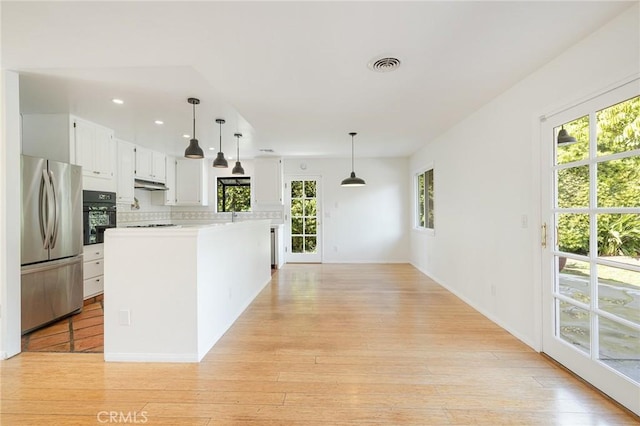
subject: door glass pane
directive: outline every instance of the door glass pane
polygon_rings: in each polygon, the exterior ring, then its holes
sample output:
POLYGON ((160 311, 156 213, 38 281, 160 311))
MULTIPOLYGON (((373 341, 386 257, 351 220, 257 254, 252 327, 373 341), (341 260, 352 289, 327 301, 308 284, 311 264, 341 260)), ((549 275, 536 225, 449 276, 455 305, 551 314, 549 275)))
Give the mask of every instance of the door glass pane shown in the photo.
POLYGON ((563 301, 557 300, 557 307, 559 314, 559 324, 558 337, 574 346, 576 348, 585 353, 590 353, 590 319, 589 312, 574 305, 563 301))
POLYGON ((291 233, 294 234, 302 234, 303 232, 303 218, 299 217, 292 217, 291 220, 291 233))
POLYGON ((304 251, 304 242, 303 237, 299 236, 292 236, 292 252, 295 253, 303 253, 304 251))
POLYGON ((597 169, 598 177, 598 185, 597 189, 598 201, 598 207, 640 207, 640 156, 632 156, 626 158, 598 163, 597 169))
POLYGON ((307 216, 316 216, 316 199, 308 199, 304 200, 304 215, 307 216))
POLYGON ((597 151, 599 156, 629 151, 636 149, 640 149, 640 96, 638 96, 596 112, 597 124, 597 151))
POLYGON ((316 198, 316 186, 317 186, 315 181, 305 181, 304 185, 304 189, 305 195, 308 198, 316 198))
POLYGON ((559 208, 572 208, 589 207, 589 165, 575 167, 557 170, 557 200, 559 208))
POLYGON ((563 252, 584 255, 589 255, 589 214, 580 214, 564 213, 557 215, 557 242, 558 250, 563 252))
POLYGON ((558 275, 558 289, 559 293, 585 304, 589 304, 590 300, 590 264, 587 262, 559 257, 558 262, 560 272, 558 275))
POLYGON ((292 181, 291 184, 291 198, 301 198, 302 196, 303 181, 292 181))
POLYGON ((586 159, 589 157, 589 116, 587 115, 570 122, 566 123, 561 126, 554 129, 554 144, 557 140, 558 133, 563 129, 571 136, 575 137, 577 142, 565 145, 559 145, 556 143, 556 164, 563 164, 586 159))
POLYGON ((305 246, 304 251, 306 253, 316 253, 316 237, 314 236, 305 236, 304 242, 305 246))
POLYGON ((312 235, 316 234, 316 228, 317 230, 316 223, 316 218, 309 218, 305 219, 305 228, 304 233, 308 235, 310 234, 312 235))
POLYGON ((640 255, 640 214, 599 214, 597 217, 598 256, 622 263, 638 265, 637 259, 640 255))
POLYGON ((291 215, 292 217, 296 217, 303 216, 303 200, 301 199, 292 199, 291 202, 291 215))
POLYGON ((599 316, 599 357, 602 362, 638 382, 640 382, 640 331, 599 316))
POLYGON ((598 307, 603 310, 640 325, 640 273, 622 268, 618 268, 602 265, 598 265, 598 307))

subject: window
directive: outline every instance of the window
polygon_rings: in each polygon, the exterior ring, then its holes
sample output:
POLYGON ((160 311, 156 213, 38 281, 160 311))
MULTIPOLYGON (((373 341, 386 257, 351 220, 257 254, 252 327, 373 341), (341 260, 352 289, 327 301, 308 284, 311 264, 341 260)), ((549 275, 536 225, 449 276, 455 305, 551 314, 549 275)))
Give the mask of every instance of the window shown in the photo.
POLYGON ((229 177, 217 177, 217 212, 244 212, 251 211, 251 188, 250 177, 235 178, 229 177))
POLYGON ((434 169, 432 168, 416 175, 416 179, 417 197, 416 201, 417 209, 417 215, 416 226, 419 228, 434 229, 434 169))

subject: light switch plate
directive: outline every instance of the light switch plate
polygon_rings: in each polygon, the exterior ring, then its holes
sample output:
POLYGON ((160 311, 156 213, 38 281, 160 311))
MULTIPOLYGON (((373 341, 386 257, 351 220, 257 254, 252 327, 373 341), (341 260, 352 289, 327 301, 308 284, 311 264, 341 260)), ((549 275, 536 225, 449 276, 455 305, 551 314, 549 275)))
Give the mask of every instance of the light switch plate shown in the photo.
POLYGON ((131 319, 130 310, 126 309, 120 309, 118 315, 118 321, 119 325, 126 326, 130 326, 131 324, 131 319))

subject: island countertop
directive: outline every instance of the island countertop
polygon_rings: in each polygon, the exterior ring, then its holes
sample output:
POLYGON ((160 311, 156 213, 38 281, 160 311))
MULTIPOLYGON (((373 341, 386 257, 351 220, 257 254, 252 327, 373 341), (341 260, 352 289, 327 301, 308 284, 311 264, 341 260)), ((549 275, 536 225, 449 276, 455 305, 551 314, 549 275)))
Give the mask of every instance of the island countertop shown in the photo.
POLYGON ((105 231, 104 354, 106 361, 199 362, 270 280, 270 220, 256 220, 221 224, 143 228, 116 228, 105 231))

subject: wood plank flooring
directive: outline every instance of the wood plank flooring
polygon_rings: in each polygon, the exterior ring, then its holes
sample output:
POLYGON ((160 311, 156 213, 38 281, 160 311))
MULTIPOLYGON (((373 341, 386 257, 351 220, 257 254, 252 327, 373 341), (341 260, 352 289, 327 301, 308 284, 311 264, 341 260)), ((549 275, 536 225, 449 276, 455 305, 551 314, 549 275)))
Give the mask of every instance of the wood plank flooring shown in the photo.
POLYGON ((200 364, 103 363, 102 354, 24 353, 1 363, 0 424, 5 425, 76 425, 117 423, 180 425, 270 424, 279 425, 345 425, 368 424, 401 425, 638 425, 640 420, 532 350, 409 265, 285 265, 200 364))

